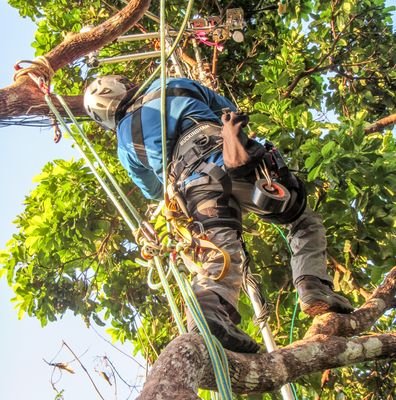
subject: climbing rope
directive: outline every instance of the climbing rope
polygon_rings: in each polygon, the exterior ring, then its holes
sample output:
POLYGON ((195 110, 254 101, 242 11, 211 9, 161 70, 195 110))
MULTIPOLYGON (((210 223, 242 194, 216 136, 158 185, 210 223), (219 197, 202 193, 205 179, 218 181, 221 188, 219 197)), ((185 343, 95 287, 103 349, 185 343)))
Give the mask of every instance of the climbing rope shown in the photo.
MULTIPOLYGON (((187 279, 182 275, 174 263, 170 260, 169 265, 172 272, 184 299, 197 327, 203 338, 211 359, 214 371, 216 381, 221 400, 232 400, 232 392, 227 362, 225 362, 226 358, 225 352, 222 346, 211 333, 198 302, 187 279)), ((161 117, 162 154, 163 168, 164 196, 166 201, 167 163, 167 149, 166 112, 166 81, 167 77, 166 70, 166 32, 165 9, 165 0, 160 0, 160 32, 161 54, 161 117)), ((170 230, 170 224, 168 224, 168 230, 170 230)), ((217 397, 212 394, 212 398, 217 397)))

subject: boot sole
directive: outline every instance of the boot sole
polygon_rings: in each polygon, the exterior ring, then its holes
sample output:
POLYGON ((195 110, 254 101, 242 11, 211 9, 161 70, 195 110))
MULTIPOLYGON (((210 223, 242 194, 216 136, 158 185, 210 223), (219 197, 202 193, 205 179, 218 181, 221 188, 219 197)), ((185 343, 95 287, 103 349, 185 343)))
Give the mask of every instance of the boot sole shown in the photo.
POLYGON ((231 351, 242 353, 257 353, 260 349, 259 345, 252 339, 246 334, 242 331, 238 332, 237 330, 238 335, 243 337, 239 338, 231 334, 221 325, 214 322, 210 320, 207 320, 211 333, 219 340, 223 347, 231 351), (244 341, 244 343, 241 342, 244 341))
POLYGON ((320 301, 315 303, 311 305, 304 303, 300 301, 301 310, 306 314, 312 317, 330 312, 331 312, 329 304, 320 301))

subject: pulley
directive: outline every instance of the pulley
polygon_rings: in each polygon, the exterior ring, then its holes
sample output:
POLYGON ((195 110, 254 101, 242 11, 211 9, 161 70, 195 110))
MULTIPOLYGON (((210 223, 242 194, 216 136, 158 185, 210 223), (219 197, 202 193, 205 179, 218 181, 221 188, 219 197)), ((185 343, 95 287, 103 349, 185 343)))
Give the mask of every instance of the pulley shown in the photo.
POLYGON ((290 199, 290 192, 284 186, 277 182, 273 182, 269 183, 267 179, 258 179, 255 183, 255 187, 252 198, 253 203, 261 209, 267 212, 272 213, 282 213, 286 208, 290 199))

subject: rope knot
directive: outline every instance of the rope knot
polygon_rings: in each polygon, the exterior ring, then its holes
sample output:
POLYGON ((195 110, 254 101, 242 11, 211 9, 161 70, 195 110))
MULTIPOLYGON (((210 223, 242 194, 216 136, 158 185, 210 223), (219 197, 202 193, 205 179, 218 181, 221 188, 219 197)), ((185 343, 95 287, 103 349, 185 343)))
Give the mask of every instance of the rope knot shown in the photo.
POLYGON ((15 71, 13 78, 14 82, 22 76, 27 75, 34 81, 43 92, 48 93, 49 89, 50 81, 55 72, 46 57, 43 56, 39 56, 32 61, 28 60, 21 60, 16 63, 14 67, 15 71), (24 68, 20 66, 21 63, 29 64, 30 65, 24 68))

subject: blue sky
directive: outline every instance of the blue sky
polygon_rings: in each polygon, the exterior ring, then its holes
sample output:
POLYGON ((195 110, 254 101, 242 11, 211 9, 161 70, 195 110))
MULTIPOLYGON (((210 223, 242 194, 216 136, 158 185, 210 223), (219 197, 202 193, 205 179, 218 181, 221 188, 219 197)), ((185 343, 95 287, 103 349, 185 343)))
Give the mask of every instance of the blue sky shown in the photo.
MULTIPOLYGON (((123 378, 133 384, 137 381, 141 384, 144 371, 136 366, 135 362, 119 352, 101 338, 91 329, 87 329, 83 322, 71 314, 64 317, 61 321, 42 328, 37 320, 27 317, 19 320, 10 300, 12 293, 4 281, 0 279, 0 352, 1 356, 0 391, 0 399, 28 400, 46 400, 55 398, 55 393, 50 384, 52 369, 43 360, 58 362, 70 361, 74 358, 64 347, 54 361, 53 359, 61 348, 63 339, 78 355, 82 355, 81 360, 94 379, 105 399, 115 399, 114 386, 110 387, 95 369, 102 369, 103 365, 98 357, 106 355, 119 370, 123 378)), ((71 141, 63 138, 59 144, 54 144, 52 130, 23 127, 0 128, 0 184, 1 188, 0 205, 0 248, 3 248, 15 229, 11 222, 17 214, 23 210, 22 204, 25 196, 33 187, 32 178, 38 174, 45 163, 57 158, 68 159, 79 156, 71 147, 71 141)), ((0 34, 1 40, 0 87, 4 87, 12 83, 13 64, 20 59, 32 59, 34 55, 30 45, 33 40, 35 28, 30 20, 22 19, 17 12, 2 0, 0 4, 0 34)), ((56 372, 54 379, 59 381, 56 385, 58 389, 65 389, 64 399, 68 400, 100 398, 77 362, 72 362, 71 367, 76 371, 74 375, 65 372, 61 375, 56 372)), ((126 399, 128 392, 118 379, 118 399, 126 399)), ((131 347, 127 345, 122 347, 123 351, 131 354, 131 347)), ((130 399, 134 399, 137 394, 136 390, 130 399)))

